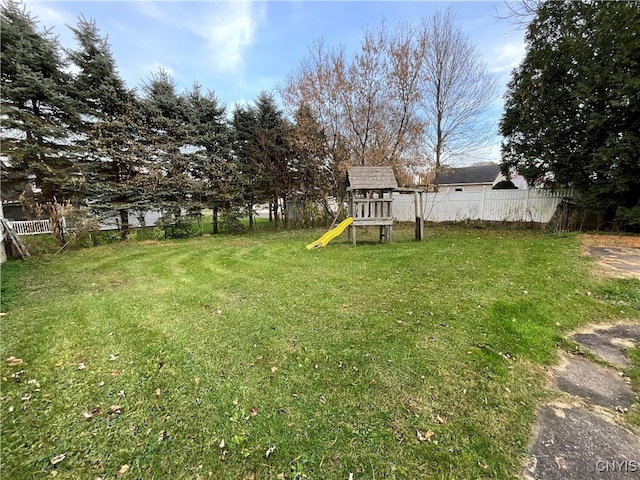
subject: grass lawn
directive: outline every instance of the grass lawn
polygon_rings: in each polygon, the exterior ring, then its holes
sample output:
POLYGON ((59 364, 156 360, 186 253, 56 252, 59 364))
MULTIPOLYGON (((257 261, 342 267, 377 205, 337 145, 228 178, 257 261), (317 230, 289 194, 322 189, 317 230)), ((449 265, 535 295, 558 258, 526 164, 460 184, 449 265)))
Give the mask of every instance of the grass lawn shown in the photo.
MULTIPOLYGON (((562 336, 582 323, 640 318, 640 281, 607 279, 590 273, 591 260, 581 255, 578 236, 489 229, 429 228, 424 243, 411 241, 412 227, 395 229, 393 245, 364 242, 354 248, 343 236, 322 249, 307 251, 304 246, 321 235, 323 230, 199 238, 180 241, 147 241, 108 245, 2 265, 2 432, 2 477, 8 479, 47 478, 55 471, 56 478, 344 479, 419 478, 447 479, 514 478, 520 473, 537 404, 556 395, 547 388, 545 369, 556 361, 557 346, 572 347, 562 336)), ((637 386, 640 368, 631 371, 637 386)))

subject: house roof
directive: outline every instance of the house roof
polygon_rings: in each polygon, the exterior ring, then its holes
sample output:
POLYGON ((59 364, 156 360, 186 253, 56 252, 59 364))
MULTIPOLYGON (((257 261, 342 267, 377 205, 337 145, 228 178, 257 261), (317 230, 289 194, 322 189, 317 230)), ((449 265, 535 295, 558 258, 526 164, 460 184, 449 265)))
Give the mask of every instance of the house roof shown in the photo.
POLYGON ((349 167, 347 174, 347 182, 348 186, 351 190, 358 189, 392 189, 399 188, 392 167, 349 167))
POLYGON ((438 185, 465 184, 493 184, 500 172, 500 168, 498 164, 491 164, 487 165, 476 166, 456 168, 446 171, 440 175, 438 185))

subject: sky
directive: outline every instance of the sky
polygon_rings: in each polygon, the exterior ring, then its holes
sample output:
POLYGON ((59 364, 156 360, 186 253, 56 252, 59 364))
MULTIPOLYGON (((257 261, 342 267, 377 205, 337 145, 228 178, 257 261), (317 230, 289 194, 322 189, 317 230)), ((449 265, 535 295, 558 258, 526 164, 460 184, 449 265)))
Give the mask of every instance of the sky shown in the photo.
MULTIPOLYGON (((79 16, 94 20, 101 34, 107 37, 120 74, 130 88, 140 88, 153 74, 163 69, 172 76, 179 92, 190 88, 196 83, 213 92, 230 112, 235 103, 251 103, 262 90, 270 91, 278 88, 307 55, 312 42, 322 39, 327 46, 344 46, 348 53, 358 49, 365 30, 378 28, 383 21, 387 27, 392 28, 402 23, 418 23, 439 9, 451 8, 462 31, 475 44, 489 71, 496 75, 499 87, 495 103, 489 114, 496 128, 502 111, 502 97, 512 69, 524 58, 523 32, 506 20, 498 20, 495 16, 506 11, 505 2, 477 1, 304 1, 68 1, 25 0, 26 9, 40 21, 40 27, 52 28, 64 48, 75 48, 76 44, 72 33, 67 26, 76 26, 79 16)), ((499 161, 500 137, 496 134, 494 143, 487 155, 486 161, 499 161)))

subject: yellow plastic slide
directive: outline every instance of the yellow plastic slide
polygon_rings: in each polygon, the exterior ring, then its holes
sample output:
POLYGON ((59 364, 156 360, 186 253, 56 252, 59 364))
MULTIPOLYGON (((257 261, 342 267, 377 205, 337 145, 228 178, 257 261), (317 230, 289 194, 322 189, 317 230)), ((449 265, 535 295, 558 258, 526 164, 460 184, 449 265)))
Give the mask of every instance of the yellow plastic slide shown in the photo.
POLYGON ((353 217, 349 217, 342 221, 339 225, 325 233, 321 238, 314 242, 307 245, 306 248, 309 249, 313 249, 326 246, 329 242, 341 234, 353 221, 353 217))

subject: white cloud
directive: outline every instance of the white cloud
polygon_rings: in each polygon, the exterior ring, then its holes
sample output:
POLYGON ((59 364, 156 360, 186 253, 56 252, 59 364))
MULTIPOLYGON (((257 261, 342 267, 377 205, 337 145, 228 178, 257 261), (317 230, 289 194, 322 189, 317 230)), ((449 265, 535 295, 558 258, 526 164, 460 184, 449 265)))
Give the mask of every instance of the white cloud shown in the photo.
POLYGON ((493 73, 500 73, 509 72, 521 62, 525 54, 525 46, 523 42, 511 42, 498 46, 493 49, 493 55, 490 68, 493 73))
POLYGON ((54 9, 45 2, 30 0, 21 2, 26 6, 26 10, 38 21, 41 28, 51 28, 55 26, 61 27, 73 19, 67 16, 64 12, 54 9))
POLYGON ((246 49, 253 44, 256 30, 259 24, 265 19, 265 5, 242 1, 230 3, 214 3, 203 18, 196 22, 189 22, 186 27, 193 33, 206 40, 211 59, 216 69, 226 73, 236 73, 244 66, 244 56, 246 49))
POLYGON ((156 20, 164 21, 168 18, 164 11, 155 3, 151 1, 140 1, 135 4, 139 11, 144 15, 152 18, 156 20))

